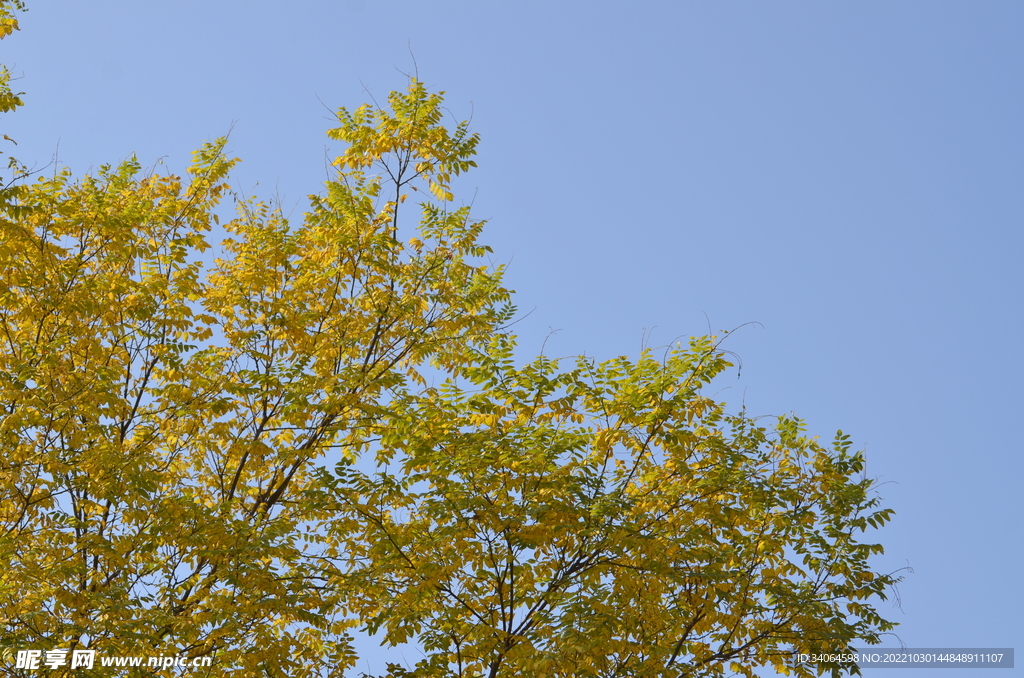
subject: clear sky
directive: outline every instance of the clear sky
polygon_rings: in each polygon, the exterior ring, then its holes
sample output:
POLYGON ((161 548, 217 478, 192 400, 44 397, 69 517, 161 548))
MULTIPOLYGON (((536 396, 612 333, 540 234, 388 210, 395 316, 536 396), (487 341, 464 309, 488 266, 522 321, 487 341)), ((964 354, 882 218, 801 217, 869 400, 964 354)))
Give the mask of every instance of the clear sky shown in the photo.
POLYGON ((232 129, 229 151, 243 159, 236 185, 302 211, 304 195, 318 191, 324 178, 331 110, 402 88, 414 68, 431 88, 444 90, 454 118, 471 118, 482 139, 478 168, 457 189, 490 224, 483 239, 504 263, 524 319, 517 327, 524 358, 539 351, 548 333, 547 355, 636 355, 647 332, 651 345, 750 323, 725 344, 743 359, 742 372, 718 396, 757 415, 795 412, 825 439, 840 427, 867 451, 869 474, 878 478, 896 521, 879 534, 888 552, 875 561, 879 569, 914 568, 900 588, 901 609, 883 602, 882 614, 902 624, 889 647, 1023 647, 1021 572, 1024 373, 1024 235, 1024 4, 1017 2, 535 2, 298 0, 30 1, 20 32, 0 44, 0 61, 12 67, 27 106, 4 119, 17 158, 43 166, 59 150, 59 160, 79 173, 135 153, 146 167, 159 159, 179 173, 193 148, 232 129))

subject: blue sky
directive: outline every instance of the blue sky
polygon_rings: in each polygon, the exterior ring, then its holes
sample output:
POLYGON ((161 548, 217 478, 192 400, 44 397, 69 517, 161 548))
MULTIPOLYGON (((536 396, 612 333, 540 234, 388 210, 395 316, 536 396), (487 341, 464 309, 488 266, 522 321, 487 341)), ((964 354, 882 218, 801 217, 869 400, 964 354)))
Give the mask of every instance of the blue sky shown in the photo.
POLYGON ((18 159, 43 166, 55 154, 78 174, 135 153, 145 167, 159 160, 180 173, 192 148, 231 129, 230 152, 242 158, 235 185, 281 202, 297 216, 325 178, 331 110, 386 96, 415 69, 431 88, 445 90, 454 119, 470 118, 482 138, 478 169, 459 182, 458 191, 490 225, 483 238, 505 264, 524 319, 516 326, 524 357, 538 352, 548 334, 548 355, 635 356, 648 333, 650 345, 749 323, 726 342, 743 360, 742 377, 728 382, 718 396, 757 415, 795 412, 826 439, 840 427, 868 452, 868 468, 897 517, 878 537, 888 547, 879 569, 914 568, 899 590, 903 609, 881 606, 911 647, 1010 647, 1022 644, 1020 560, 1022 452, 1024 196, 1024 5, 1012 2, 471 2, 182 0, 172 3, 84 0, 30 3, 19 33, 3 42, 0 57, 16 75, 27 106, 4 119, 18 159))

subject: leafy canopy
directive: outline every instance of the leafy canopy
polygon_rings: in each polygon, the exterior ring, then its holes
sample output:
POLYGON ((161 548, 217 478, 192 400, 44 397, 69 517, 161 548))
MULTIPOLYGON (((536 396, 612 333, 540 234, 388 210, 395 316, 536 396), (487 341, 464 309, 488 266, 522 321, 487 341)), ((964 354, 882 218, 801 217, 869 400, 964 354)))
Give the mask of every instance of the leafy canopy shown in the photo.
MULTIPOLYGON (((466 123, 445 127, 441 97, 413 79, 405 93, 391 93, 387 108, 340 109, 331 137, 347 144, 336 171, 298 224, 267 203, 232 194, 224 138, 203 145, 184 177, 143 172, 134 158, 77 179, 65 168, 33 179, 16 161, 0 193, 0 644, 6 662, 18 648, 97 649, 101 654, 213 656, 218 675, 335 676, 355 667, 352 630, 373 632, 391 649, 411 644, 424 658, 413 666, 390 665, 389 676, 710 676, 767 665, 786 669, 792 651, 840 650, 893 628, 869 604, 896 581, 867 565, 880 546, 858 541, 861 532, 889 520, 863 475, 863 459, 841 432, 829 447, 805 435, 802 421, 784 417, 768 428, 702 393, 729 365, 714 336, 630 360, 578 360, 568 369, 545 357, 516 368, 513 337, 502 328, 515 314, 499 268, 483 264, 482 223, 454 203, 452 178, 472 168, 477 139, 466 123), (220 225, 223 198, 234 198, 237 214, 220 225), (207 238, 218 228, 228 236, 214 249, 207 238)), ((16 30, 15 3, 0 1, 0 33, 16 30)), ((0 71, 0 110, 22 105, 0 71)))
MULTIPOLYGON (((386 416, 353 430, 347 442, 358 453, 321 472, 316 502, 334 514, 325 529, 340 546, 337 585, 347 608, 390 646, 418 641, 427 655, 412 672, 394 664, 390 676, 719 676, 728 669, 750 677, 762 664, 789 671, 792 650, 814 653, 879 641, 879 634, 892 628, 866 601, 884 596, 894 578, 872 572, 866 561, 882 547, 858 542, 860 532, 889 520, 863 475, 864 460, 841 431, 829 447, 805 435, 802 421, 783 416, 769 430, 702 394, 701 389, 730 366, 713 338, 698 338, 659 357, 645 350, 636 362, 621 358, 600 363, 582 357, 569 372, 544 357, 520 369, 513 367, 510 338, 499 334, 460 379, 394 399, 386 416)), ((809 667, 795 674, 816 675, 809 667)))

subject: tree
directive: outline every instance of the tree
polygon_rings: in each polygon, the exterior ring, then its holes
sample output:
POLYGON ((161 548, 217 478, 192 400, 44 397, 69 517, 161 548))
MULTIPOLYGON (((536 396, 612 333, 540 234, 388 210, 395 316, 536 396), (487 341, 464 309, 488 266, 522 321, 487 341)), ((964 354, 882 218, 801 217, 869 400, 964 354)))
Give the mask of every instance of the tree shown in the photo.
POLYGON ((557 362, 542 358, 519 370, 513 367, 509 337, 498 336, 461 379, 396 399, 387 415, 354 430, 347 440, 353 451, 330 472, 321 469, 320 502, 336 515, 326 529, 340 545, 342 599, 372 631, 383 630, 386 643, 421 642, 427 656, 412 672, 392 665, 390 676, 718 676, 728 668, 750 677, 760 664, 788 669, 793 649, 812 654, 848 647, 856 640, 879 643, 879 634, 892 628, 865 600, 884 595, 894 578, 870 571, 866 559, 882 547, 858 542, 855 535, 890 518, 861 476, 864 460, 841 431, 829 448, 804 435, 801 420, 782 416, 770 431, 701 394, 701 389, 730 365, 713 338, 694 339, 688 348, 675 347, 660 361, 648 350, 634 363, 624 358, 598 363, 581 357, 572 371, 559 372, 557 362), (374 452, 375 467, 361 470, 354 461, 374 452))
MULTIPOLYGON (((417 643, 426 657, 416 668, 391 667, 390 675, 716 675, 729 666, 784 665, 789 650, 842 649, 892 628, 867 602, 895 581, 866 565, 879 546, 857 542, 855 533, 889 519, 861 475, 864 460, 841 434, 830 449, 803 435, 800 421, 783 417, 772 432, 701 394, 701 388, 729 366, 715 338, 694 339, 689 348, 602 363, 582 359, 568 372, 546 358, 516 369, 506 325, 515 313, 498 269, 482 265, 481 223, 454 205, 451 178, 471 168, 478 138, 464 124, 443 126, 441 98, 413 79, 406 93, 391 93, 388 108, 341 109, 331 137, 348 144, 336 172, 298 225, 267 204, 230 193, 224 138, 202 146, 185 178, 144 172, 134 158, 77 180, 64 168, 30 182, 19 164, 0 194, 0 647, 7 658, 19 648, 94 648, 106 655, 215 656, 216 675, 341 675, 355 663, 350 630, 382 631, 387 644, 417 643), (233 196, 237 207, 215 261, 203 263, 224 196, 233 196), (414 230, 404 223, 410 195, 423 196, 414 230)), ((21 104, 3 72, 0 101, 6 110, 21 104)), ((3 32, 17 29, 10 2, 0 4, 3 32)))

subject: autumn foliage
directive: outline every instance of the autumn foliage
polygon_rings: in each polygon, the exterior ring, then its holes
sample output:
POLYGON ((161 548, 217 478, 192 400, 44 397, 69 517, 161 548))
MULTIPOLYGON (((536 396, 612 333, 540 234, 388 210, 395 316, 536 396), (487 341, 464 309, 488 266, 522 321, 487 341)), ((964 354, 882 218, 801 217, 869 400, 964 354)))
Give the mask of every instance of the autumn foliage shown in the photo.
MULTIPOLYGON (((515 314, 499 268, 485 264, 480 223, 454 201, 452 178, 472 168, 477 136, 464 124, 445 127, 440 97, 415 80, 382 108, 341 109, 329 136, 348 145, 329 180, 298 223, 269 205, 231 192, 224 138, 202 146, 184 177, 143 172, 134 158, 77 179, 66 168, 32 176, 15 162, 0 199, 0 673, 16 676, 11 653, 26 647, 99 648, 107 654, 213 656, 215 675, 355 676, 352 631, 373 632, 386 648, 414 646, 418 664, 391 660, 390 676, 708 676, 788 665, 791 652, 836 651, 877 639, 892 627, 871 606, 895 581, 867 565, 880 546, 859 541, 861 533, 888 520, 846 434, 825 446, 792 417, 763 424, 704 395, 707 385, 730 367, 716 337, 604 362, 514 359, 514 338, 505 327, 515 314), (224 199, 235 202, 236 215, 220 224, 224 199)), ((0 109, 21 105, 3 75, 0 109)), ((0 23, 6 34, 17 27, 10 2, 0 23)))

